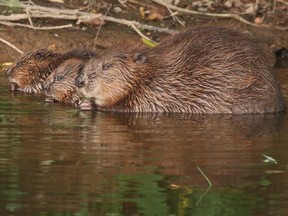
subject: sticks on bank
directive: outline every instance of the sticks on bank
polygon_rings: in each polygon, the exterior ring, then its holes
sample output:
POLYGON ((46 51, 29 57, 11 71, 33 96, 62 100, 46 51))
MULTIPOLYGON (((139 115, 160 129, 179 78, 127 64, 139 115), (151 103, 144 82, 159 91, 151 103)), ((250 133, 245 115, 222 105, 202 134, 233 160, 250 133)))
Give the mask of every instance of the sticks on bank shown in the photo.
POLYGON ((48 26, 44 27, 46 26, 37 27, 30 25, 20 23, 16 23, 7 21, 0 21, 0 24, 8 26, 16 26, 28 28, 36 30, 50 30, 57 29, 70 28, 74 26, 71 24, 56 26, 48 26))
MULTIPOLYGON (((31 18, 47 18, 69 20, 75 20, 77 24, 84 22, 89 22, 90 20, 97 19, 108 21, 125 25, 132 27, 134 29, 145 29, 149 31, 165 32, 170 34, 174 32, 174 31, 167 28, 163 28, 144 24, 134 21, 124 19, 120 19, 106 15, 90 13, 79 10, 53 8, 36 5, 32 1, 27 2, 22 2, 17 5, 17 7, 22 8, 26 12, 19 14, 13 14, 6 16, 4 15, 0 15, 0 24, 12 26, 20 26, 40 30, 47 30, 65 28, 69 28, 73 25, 68 25, 49 27, 34 27, 31 18), (30 25, 28 25, 17 23, 12 23, 15 21, 23 20, 27 18, 30 22, 30 25)), ((225 14, 209 13, 197 11, 194 11, 182 8, 166 3, 162 0, 151 0, 155 3, 180 13, 202 16, 206 16, 220 18, 226 18, 233 19, 254 27, 261 27, 270 28, 273 26, 262 24, 258 24, 250 22, 243 18, 237 14, 225 14)), ((288 27, 274 26, 272 27, 279 30, 288 30, 288 27)), ((5 6, 9 6, 8 4, 0 1, 0 5, 5 6)), ((282 3, 281 0, 278 1, 282 3)))
POLYGON ((12 48, 21 54, 23 54, 23 51, 22 51, 12 44, 6 40, 5 40, 2 38, 0 38, 0 41, 5 44, 12 48))
MULTIPOLYGON (((151 31, 164 32, 170 34, 174 32, 174 31, 167 28, 163 28, 144 24, 134 21, 122 19, 115 18, 110 16, 99 14, 84 12, 77 10, 62 9, 45 7, 36 5, 31 5, 23 2, 16 7, 23 8, 26 12, 28 8, 29 13, 13 14, 7 16, 3 15, 0 15, 0 21, 17 21, 26 19, 37 18, 50 18, 55 19, 72 20, 76 20, 78 24, 82 22, 89 21, 95 19, 105 20, 129 26, 133 25, 141 29, 145 29, 151 31)), ((39 30, 45 30, 48 28, 35 27, 39 30)), ((0 5, 8 6, 8 5, 0 2, 0 5)), ((22 27, 27 27, 26 25, 22 27)), ((33 27, 28 28, 34 28, 33 27)), ((66 27, 68 26, 63 26, 66 27)))
MULTIPOLYGON (((158 4, 185 14, 189 14, 196 15, 212 17, 221 18, 228 18, 236 20, 248 25, 255 27, 258 27, 271 28, 272 26, 264 24, 258 24, 250 22, 243 18, 237 14, 224 14, 210 13, 206 12, 194 11, 182 8, 166 3, 162 0, 151 0, 154 2, 158 4)), ((288 27, 274 26, 272 27, 278 30, 284 30, 284 31, 288 30, 288 27)), ((282 0, 281 2, 283 3, 282 0)))

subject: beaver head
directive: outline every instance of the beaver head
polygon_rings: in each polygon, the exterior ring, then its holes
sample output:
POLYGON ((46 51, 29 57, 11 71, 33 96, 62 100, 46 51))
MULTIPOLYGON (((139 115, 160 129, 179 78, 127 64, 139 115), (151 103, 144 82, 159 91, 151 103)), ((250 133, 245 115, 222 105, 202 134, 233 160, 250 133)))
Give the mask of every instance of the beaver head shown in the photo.
POLYGON ((140 54, 141 47, 135 45, 128 47, 124 45, 111 48, 97 59, 90 59, 84 67, 82 71, 75 80, 75 84, 84 98, 92 98, 95 104, 99 107, 111 107, 121 102, 133 91, 140 85, 143 79, 147 74, 147 72, 141 74, 142 69, 145 65, 146 56, 142 53, 140 54))
POLYGON ((60 59, 62 56, 62 54, 54 52, 50 50, 46 49, 39 49, 24 54, 19 57, 10 67, 6 72, 6 75, 11 83, 10 90, 17 90, 26 92, 31 93, 40 93, 42 89, 42 84, 46 78, 59 64, 60 59))
POLYGON ((68 60, 67 60, 58 67, 46 80, 43 85, 45 94, 46 94, 46 98, 45 101, 48 102, 59 102, 77 104, 79 100, 79 98, 77 88, 75 85, 75 79, 76 77, 80 72, 82 68, 85 63, 85 60, 77 59, 70 59, 68 60))

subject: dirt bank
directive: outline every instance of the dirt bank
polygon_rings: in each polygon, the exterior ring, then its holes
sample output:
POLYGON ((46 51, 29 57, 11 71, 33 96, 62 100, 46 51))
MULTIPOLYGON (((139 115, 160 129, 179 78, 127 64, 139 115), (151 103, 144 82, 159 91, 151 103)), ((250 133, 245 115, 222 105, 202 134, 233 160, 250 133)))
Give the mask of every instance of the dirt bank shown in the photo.
MULTIPOLYGON (((65 50, 73 48, 93 48, 95 42, 95 50, 98 51, 109 47, 114 44, 121 43, 124 41, 137 40, 141 40, 141 37, 131 28, 125 25, 107 22, 101 27, 96 42, 95 40, 99 27, 97 24, 89 23, 77 25, 74 21, 70 21, 50 19, 33 19, 34 26, 53 26, 67 24, 71 23, 74 27, 56 30, 36 30, 20 27, 9 27, 4 25, 0 25, 0 37, 10 42, 24 52, 34 49, 46 47, 52 47, 57 50, 65 50)), ((183 28, 178 21, 173 21, 172 17, 163 19, 149 20, 150 19, 143 20, 138 8, 142 7, 147 11, 152 3, 148 1, 144 1, 123 5, 118 0, 102 1, 90 1, 89 6, 86 1, 77 1, 67 0, 62 3, 56 3, 49 1, 40 1, 33 1, 39 5, 49 7, 77 9, 84 7, 90 12, 105 13, 111 3, 111 7, 107 15, 119 18, 124 18, 128 20, 134 20, 151 25, 170 28, 176 30, 183 28)), ((239 26, 242 31, 246 31, 270 47, 275 48, 288 47, 288 32, 269 28, 259 28, 246 25, 238 21, 211 18, 188 15, 179 15, 178 18, 183 22, 185 22, 185 26, 206 24, 235 25, 239 26)), ((0 62, 12 62, 19 54, 19 53, 3 43, 0 42, 0 62)), ((141 31, 156 42, 158 42, 168 34, 162 33, 150 31, 141 31)), ((156 7, 169 14, 166 8, 153 4, 156 7)), ((29 24, 29 22, 21 20, 21 23, 29 24)), ((1 8, 3 13, 6 12, 4 7, 1 8)), ((279 24, 283 20, 278 20, 279 24)), ((186 2, 183 0, 182 5, 186 2)), ((279 19, 282 19, 280 15, 279 19)))

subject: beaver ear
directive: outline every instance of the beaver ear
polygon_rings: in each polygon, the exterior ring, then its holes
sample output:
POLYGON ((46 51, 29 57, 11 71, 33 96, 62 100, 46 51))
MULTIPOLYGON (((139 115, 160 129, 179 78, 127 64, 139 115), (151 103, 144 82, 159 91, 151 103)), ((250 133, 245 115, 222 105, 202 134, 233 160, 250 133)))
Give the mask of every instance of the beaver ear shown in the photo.
POLYGON ((145 62, 146 60, 146 55, 142 53, 136 53, 135 55, 134 53, 133 60, 134 62, 140 64, 145 62))

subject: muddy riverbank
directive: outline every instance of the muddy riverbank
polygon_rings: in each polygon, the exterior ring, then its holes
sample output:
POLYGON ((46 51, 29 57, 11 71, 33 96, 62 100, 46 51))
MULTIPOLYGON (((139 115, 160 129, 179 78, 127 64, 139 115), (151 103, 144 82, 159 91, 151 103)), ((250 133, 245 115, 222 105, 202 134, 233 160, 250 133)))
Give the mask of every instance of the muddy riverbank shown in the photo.
MULTIPOLYGON (((10 42, 24 52, 39 48, 48 47, 58 50, 65 50, 75 48, 91 48, 99 51, 108 48, 114 44, 121 43, 124 41, 141 40, 141 38, 131 27, 121 24, 106 21, 99 31, 99 25, 91 23, 77 25, 75 21, 70 21, 55 19, 33 19, 34 26, 54 26, 68 24, 72 24, 73 28, 69 28, 54 30, 37 30, 20 27, 11 27, 3 25, 0 26, 0 37, 10 42), (95 39, 98 33, 97 39, 95 39)), ((149 8, 149 5, 165 11, 165 8, 147 1, 146 2, 126 4, 126 7, 118 1, 91 1, 89 5, 85 5, 85 1, 65 1, 62 3, 58 3, 47 1, 35 1, 35 3, 44 6, 58 8, 78 9, 83 7, 87 7, 89 12, 102 13, 106 13, 113 17, 136 21, 150 25, 177 30, 183 28, 178 21, 174 21, 172 17, 154 21, 147 19, 143 19, 139 10, 140 7, 149 8), (110 7, 109 11, 107 12, 107 7, 110 7)), ((272 49, 284 47, 288 47, 288 32, 271 28, 260 28, 247 25, 235 20, 227 19, 218 19, 183 14, 178 16, 181 21, 185 23, 185 27, 196 25, 208 24, 213 25, 228 25, 239 26, 240 31, 247 32, 261 41, 272 49)), ((0 62, 11 62, 20 54, 4 43, 0 43, 0 62)), ((157 43, 168 34, 151 31, 143 31, 143 33, 157 43)), ((278 23, 283 22, 283 17, 279 16, 278 21, 273 22, 278 23)), ((2 13, 6 12, 4 9, 2 6, 2 13)), ((22 20, 22 23, 30 23, 22 20)))

